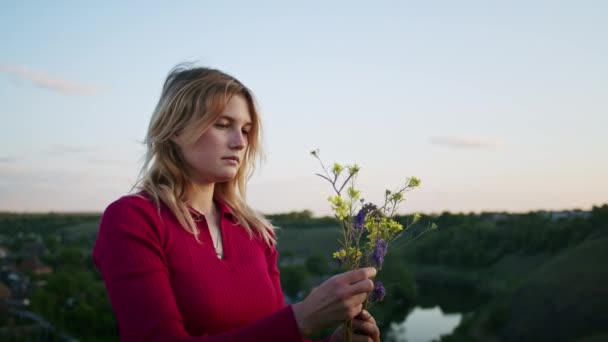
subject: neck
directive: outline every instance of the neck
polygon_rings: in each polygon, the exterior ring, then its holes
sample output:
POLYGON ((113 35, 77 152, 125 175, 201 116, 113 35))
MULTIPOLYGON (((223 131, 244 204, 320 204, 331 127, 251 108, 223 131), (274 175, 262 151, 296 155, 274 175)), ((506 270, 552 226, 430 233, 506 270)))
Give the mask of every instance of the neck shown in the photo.
POLYGON ((207 217, 215 217, 215 207, 213 201, 214 187, 214 183, 204 185, 193 185, 188 192, 187 198, 187 202, 191 207, 207 217))

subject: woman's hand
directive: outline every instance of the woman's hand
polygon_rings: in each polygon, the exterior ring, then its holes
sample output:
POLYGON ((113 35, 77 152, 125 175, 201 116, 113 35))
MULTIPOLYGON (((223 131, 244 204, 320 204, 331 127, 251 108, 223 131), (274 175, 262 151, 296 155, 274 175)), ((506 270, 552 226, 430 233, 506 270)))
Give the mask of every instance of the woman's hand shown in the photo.
POLYGON ((339 274, 332 277, 313 290, 302 302, 293 305, 294 314, 298 325, 303 336, 307 337, 325 327, 351 319, 360 314, 362 310, 362 304, 373 289, 373 282, 369 279, 374 277, 377 273, 374 268, 369 267, 355 270, 339 274))
MULTIPOLYGON (((364 310, 352 321, 353 332, 352 341, 355 342, 380 342, 380 331, 375 320, 368 311, 364 310)), ((330 341, 333 342, 342 342, 344 338, 343 326, 341 324, 332 335, 330 341)))

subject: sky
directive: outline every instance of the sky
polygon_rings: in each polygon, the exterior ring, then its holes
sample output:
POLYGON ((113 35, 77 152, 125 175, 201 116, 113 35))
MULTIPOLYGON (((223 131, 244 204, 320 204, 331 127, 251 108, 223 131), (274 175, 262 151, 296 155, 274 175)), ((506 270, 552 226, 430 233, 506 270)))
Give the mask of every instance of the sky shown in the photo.
POLYGON ((309 209, 317 215, 330 214, 331 185, 316 175, 321 166, 308 153, 317 147, 324 162, 361 165, 357 185, 366 201, 381 202, 385 189, 398 189, 410 175, 423 179, 421 187, 408 193, 399 213, 421 213, 585 209, 608 202, 608 39, 608 1, 321 1, 217 1, 149 2, 6 1, 0 3, 0 211, 35 212, 102 212, 113 200, 128 193, 136 180, 144 151, 141 143, 166 74, 176 64, 189 61, 219 69, 234 75, 254 91, 262 113, 265 161, 249 182, 247 198, 252 206, 266 214, 309 209))

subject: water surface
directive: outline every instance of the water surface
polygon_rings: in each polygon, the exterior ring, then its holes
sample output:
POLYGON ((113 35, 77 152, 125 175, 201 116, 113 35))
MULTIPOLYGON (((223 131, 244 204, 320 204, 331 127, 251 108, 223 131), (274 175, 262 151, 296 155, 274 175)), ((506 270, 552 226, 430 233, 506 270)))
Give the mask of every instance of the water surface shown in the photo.
POLYGON ((387 341, 402 342, 426 342, 435 340, 439 340, 441 335, 445 335, 450 333, 459 325, 463 315, 459 313, 451 313, 445 314, 438 305, 432 308, 424 308, 416 307, 409 313, 405 320, 399 323, 391 323, 390 329, 387 335, 387 341))

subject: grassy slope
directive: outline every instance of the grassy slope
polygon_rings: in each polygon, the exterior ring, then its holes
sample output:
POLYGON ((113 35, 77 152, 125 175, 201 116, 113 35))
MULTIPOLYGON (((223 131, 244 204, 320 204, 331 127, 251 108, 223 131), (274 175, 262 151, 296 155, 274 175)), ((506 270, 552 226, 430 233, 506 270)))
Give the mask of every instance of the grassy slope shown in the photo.
POLYGON ((506 314, 506 321, 501 336, 506 341, 520 341, 569 340, 606 332, 608 328, 608 269, 605 263, 608 259, 608 238, 586 242, 572 250, 563 253, 533 272, 530 277, 516 288, 511 297, 506 314))
POLYGON ((333 251, 337 250, 339 234, 337 227, 328 227, 326 228, 280 229, 278 233, 278 245, 279 253, 284 253, 289 252, 304 258, 316 254, 325 256, 329 259, 333 251))

